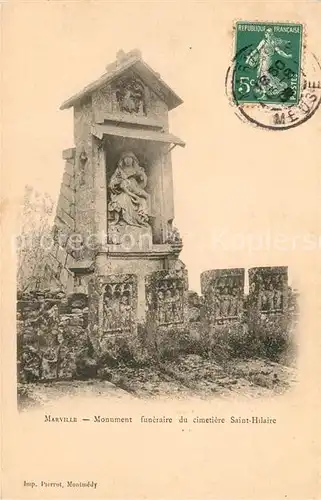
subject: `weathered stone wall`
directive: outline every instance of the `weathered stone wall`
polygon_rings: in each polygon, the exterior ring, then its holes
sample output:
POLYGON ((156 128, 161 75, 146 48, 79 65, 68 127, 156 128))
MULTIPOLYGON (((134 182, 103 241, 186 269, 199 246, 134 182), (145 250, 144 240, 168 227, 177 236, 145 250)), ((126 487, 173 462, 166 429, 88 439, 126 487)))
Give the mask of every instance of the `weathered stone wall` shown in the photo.
POLYGON ((105 370, 106 361, 115 363, 118 356, 132 356, 140 352, 140 357, 145 350, 153 356, 188 348, 193 353, 194 340, 209 345, 214 342, 227 342, 228 338, 239 346, 240 354, 245 344, 248 353, 260 355, 259 347, 265 342, 262 352, 288 341, 298 320, 298 293, 287 287, 287 268, 256 268, 250 271, 250 288, 253 283, 260 285, 251 288, 248 296, 244 296, 244 269, 210 270, 202 274, 202 288, 204 295, 200 296, 195 292, 188 292, 187 270, 165 270, 153 272, 145 276, 146 312, 146 321, 143 325, 138 323, 138 276, 134 274, 110 274, 106 276, 91 276, 87 293, 66 294, 63 290, 55 291, 48 290, 19 294, 17 302, 18 376, 21 382, 93 377, 105 370), (242 306, 246 304, 240 317, 231 316, 229 307, 224 317, 218 313, 217 308, 221 311, 221 301, 215 298, 226 300, 236 295, 225 293, 227 285, 237 289, 242 306), (264 309, 261 294, 268 292, 267 297, 277 302, 281 285, 286 297, 282 308, 264 309), (269 296, 271 276, 274 280, 276 294, 269 296), (222 297, 216 296, 222 289, 222 297))
POLYGON ((46 260, 44 277, 42 284, 42 288, 46 288, 63 287, 63 289, 70 292, 73 288, 73 275, 68 268, 73 264, 73 248, 70 241, 70 237, 75 231, 75 168, 75 148, 71 148, 63 151, 63 158, 65 161, 65 167, 59 195, 52 233, 52 245, 46 260))
POLYGON ((76 294, 67 296, 63 291, 32 292, 18 295, 17 308, 17 344, 18 366, 18 382, 30 382, 42 380, 48 380, 71 379, 84 374, 84 370, 88 369, 94 376, 96 363, 93 354, 93 348, 88 336, 87 330, 88 318, 87 296, 76 294))
POLYGON ((85 239, 95 232, 95 180, 97 164, 96 152, 97 146, 96 141, 92 134, 91 128, 93 124, 93 115, 91 99, 79 103, 74 109, 74 131, 75 155, 75 175, 76 197, 75 229, 85 239))

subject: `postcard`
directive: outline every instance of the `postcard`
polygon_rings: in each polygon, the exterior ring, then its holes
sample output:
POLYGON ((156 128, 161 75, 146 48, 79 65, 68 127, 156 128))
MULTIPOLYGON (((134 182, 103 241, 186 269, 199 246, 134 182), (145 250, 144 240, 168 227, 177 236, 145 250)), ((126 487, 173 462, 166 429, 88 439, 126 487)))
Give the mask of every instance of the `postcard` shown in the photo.
POLYGON ((320 498, 320 368, 321 128, 321 2, 295 2, 161 2, 71 1, 3 2, 1 6, 2 32, 2 116, 1 361, 2 498, 6 500, 45 499, 163 500, 190 499, 242 500, 315 499, 320 498))

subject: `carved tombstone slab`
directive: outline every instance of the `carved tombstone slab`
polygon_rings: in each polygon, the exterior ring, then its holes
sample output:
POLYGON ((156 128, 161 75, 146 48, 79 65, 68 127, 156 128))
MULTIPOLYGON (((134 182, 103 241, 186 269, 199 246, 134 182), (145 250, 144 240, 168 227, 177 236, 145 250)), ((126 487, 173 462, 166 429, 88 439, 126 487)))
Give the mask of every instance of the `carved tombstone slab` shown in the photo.
POLYGON ((96 346, 104 350, 105 341, 112 337, 136 333, 137 303, 137 276, 133 274, 113 274, 106 276, 101 276, 91 281, 89 285, 89 319, 90 333, 93 341, 96 342, 96 346))
POLYGON ((228 322, 236 322, 242 319, 244 304, 244 275, 245 273, 243 268, 235 268, 233 269, 219 269, 206 271, 201 274, 201 289, 204 297, 205 311, 207 321, 211 324, 222 324, 228 322))
POLYGON ((283 314, 286 312, 288 304, 288 267, 257 267, 249 270, 249 304, 251 309, 259 312, 264 315, 283 314))
POLYGON ((188 320, 188 298, 187 294, 188 286, 187 270, 163 270, 154 272, 146 276, 145 281, 145 286, 147 310, 146 320, 148 324, 154 324, 158 328, 168 329, 175 328, 181 329, 185 328, 188 320))

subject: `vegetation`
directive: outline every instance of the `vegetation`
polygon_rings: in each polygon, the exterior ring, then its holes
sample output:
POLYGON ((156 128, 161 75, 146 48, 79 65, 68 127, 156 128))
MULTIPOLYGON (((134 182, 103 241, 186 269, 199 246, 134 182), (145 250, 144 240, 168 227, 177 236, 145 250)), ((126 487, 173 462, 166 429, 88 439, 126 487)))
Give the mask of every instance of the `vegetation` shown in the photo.
POLYGON ((16 241, 17 247, 17 282, 18 290, 22 292, 38 288, 44 272, 45 256, 47 251, 52 243, 51 230, 51 222, 53 213, 54 205, 50 195, 37 192, 30 186, 26 186, 22 208, 20 215, 20 233, 16 241))

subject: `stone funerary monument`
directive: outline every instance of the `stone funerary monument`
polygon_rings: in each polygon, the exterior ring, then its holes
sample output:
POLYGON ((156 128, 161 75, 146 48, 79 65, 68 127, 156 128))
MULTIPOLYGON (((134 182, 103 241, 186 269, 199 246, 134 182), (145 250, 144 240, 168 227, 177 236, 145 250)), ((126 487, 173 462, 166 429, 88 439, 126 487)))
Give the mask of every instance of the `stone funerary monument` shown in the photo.
POLYGON ((64 151, 65 168, 54 226, 55 243, 47 262, 44 280, 45 287, 62 286, 68 292, 89 293, 89 317, 92 324, 97 324, 102 331, 113 333, 131 329, 136 322, 143 322, 150 316, 160 325, 183 324, 185 320, 187 278, 184 266, 178 258, 183 245, 178 232, 173 225, 174 213, 171 150, 177 145, 184 146, 184 142, 169 132, 168 112, 183 102, 174 91, 143 60, 138 49, 126 54, 119 50, 116 62, 107 66, 105 74, 63 103, 61 109, 74 108, 74 147, 64 151))

